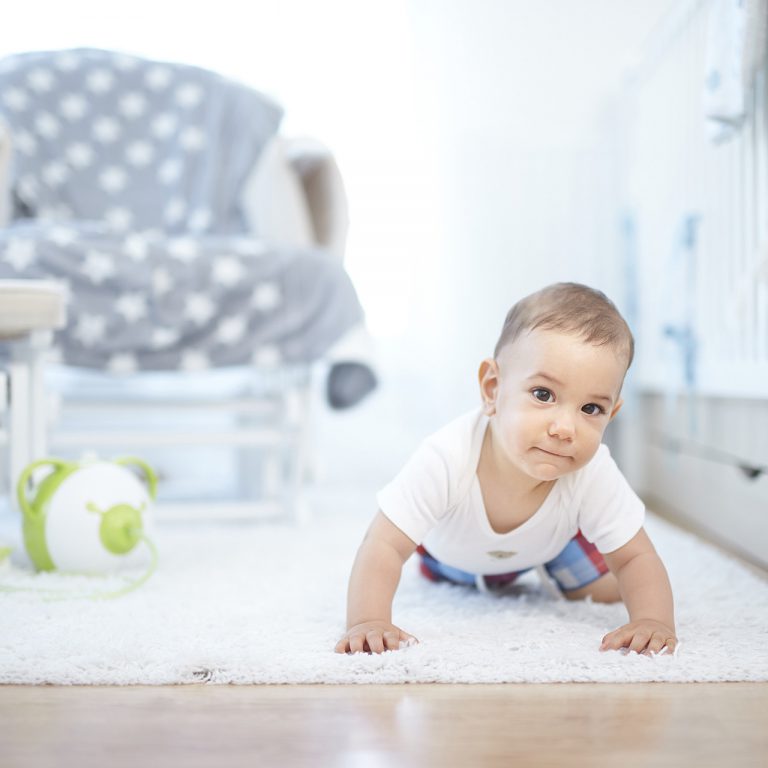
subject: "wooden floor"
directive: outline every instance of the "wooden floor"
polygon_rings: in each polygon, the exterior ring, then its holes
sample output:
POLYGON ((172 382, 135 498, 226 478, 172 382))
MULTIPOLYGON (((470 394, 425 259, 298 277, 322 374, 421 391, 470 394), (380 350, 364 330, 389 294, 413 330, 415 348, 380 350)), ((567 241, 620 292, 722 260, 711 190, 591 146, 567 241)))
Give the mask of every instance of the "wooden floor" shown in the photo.
POLYGON ((722 684, 634 684, 318 686, 42 687, 0 686, 0 767, 5 768, 172 766, 226 768, 233 766, 302 766, 363 768, 424 766, 577 766, 627 768, 633 766, 768 767, 768 684, 726 683, 722 684))

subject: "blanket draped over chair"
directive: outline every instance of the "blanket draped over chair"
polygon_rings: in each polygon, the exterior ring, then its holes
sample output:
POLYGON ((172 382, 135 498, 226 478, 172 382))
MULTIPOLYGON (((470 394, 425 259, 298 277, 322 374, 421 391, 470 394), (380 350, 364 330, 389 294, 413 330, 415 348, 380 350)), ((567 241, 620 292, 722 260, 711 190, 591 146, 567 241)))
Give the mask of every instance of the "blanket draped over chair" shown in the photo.
POLYGON ((187 65, 155 62, 99 50, 82 50, 21 54, 0 61, 0 115, 11 134, 11 222, 0 230, 0 277, 57 279, 66 284, 70 292, 69 325, 56 336, 63 363, 115 371, 193 369, 248 364, 308 363, 320 358, 344 333, 361 322, 363 313, 353 287, 341 264, 320 249, 278 249, 249 228, 241 201, 244 184, 263 148, 279 127, 283 111, 263 94, 211 72, 187 65))

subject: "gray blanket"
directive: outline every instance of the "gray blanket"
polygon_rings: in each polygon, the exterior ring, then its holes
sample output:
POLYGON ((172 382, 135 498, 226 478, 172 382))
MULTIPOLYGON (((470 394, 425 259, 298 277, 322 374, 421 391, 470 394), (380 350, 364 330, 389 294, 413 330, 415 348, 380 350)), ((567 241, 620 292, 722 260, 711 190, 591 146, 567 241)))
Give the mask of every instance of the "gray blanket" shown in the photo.
POLYGON ((0 115, 11 128, 14 150, 12 173, 13 223, 0 231, 0 277, 59 279, 68 285, 71 297, 68 326, 57 335, 64 363, 120 371, 215 367, 253 363, 308 362, 319 358, 344 332, 362 320, 362 310, 344 268, 321 251, 280 251, 247 231, 240 203, 243 184, 267 140, 277 131, 282 110, 255 90, 194 67, 148 61, 86 48, 76 51, 24 54, 0 61, 0 115))

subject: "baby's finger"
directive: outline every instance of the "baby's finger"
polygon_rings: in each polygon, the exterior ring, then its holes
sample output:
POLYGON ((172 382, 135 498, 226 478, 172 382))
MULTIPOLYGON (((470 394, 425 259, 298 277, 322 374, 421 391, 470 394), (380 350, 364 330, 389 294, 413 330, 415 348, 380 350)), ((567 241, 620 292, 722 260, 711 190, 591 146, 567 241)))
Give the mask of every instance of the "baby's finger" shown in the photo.
POLYGON ((650 641, 648 642, 646 650, 652 654, 659 654, 665 644, 666 639, 663 633, 655 632, 651 637, 650 641))
POLYGON ((639 653, 646 648, 651 637, 651 634, 645 630, 636 630, 628 646, 629 650, 639 653))
POLYGON ((371 630, 366 633, 366 639, 370 652, 375 653, 382 653, 384 650, 384 644, 381 630, 371 630))
POLYGON ((677 638, 673 637, 668 637, 665 641, 665 646, 668 653, 673 654, 676 650, 678 646, 678 642, 677 638))
POLYGON ((360 653, 364 652, 365 648, 365 635, 361 633, 356 633, 349 636, 349 653, 360 653))
POLYGON ((623 647, 628 643, 632 636, 632 633, 621 629, 617 629, 603 637, 600 650, 617 650, 623 647))
POLYGON ((398 650, 400 646, 399 636, 398 632, 394 631, 388 631, 383 633, 383 639, 384 647, 388 650, 398 650))
POLYGON ((406 647, 420 643, 416 637, 405 632, 400 629, 399 637, 400 643, 400 647, 406 647))
POLYGON ((334 648, 334 652, 342 654, 347 653, 349 646, 349 641, 346 636, 339 640, 334 648))

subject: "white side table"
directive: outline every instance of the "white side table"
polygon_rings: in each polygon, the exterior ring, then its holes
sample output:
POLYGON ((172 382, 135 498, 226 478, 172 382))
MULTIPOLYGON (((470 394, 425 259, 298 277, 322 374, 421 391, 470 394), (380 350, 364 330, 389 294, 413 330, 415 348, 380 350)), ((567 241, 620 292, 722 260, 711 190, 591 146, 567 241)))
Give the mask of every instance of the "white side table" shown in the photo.
POLYGON ((0 440, 7 445, 7 472, 8 488, 12 498, 16 479, 25 466, 35 459, 45 456, 47 449, 47 419, 44 375, 45 356, 50 346, 53 330, 64 326, 67 293, 64 286, 56 282, 40 280, 0 280, 0 347, 4 348, 0 363, 0 409, 3 413, 0 440))

